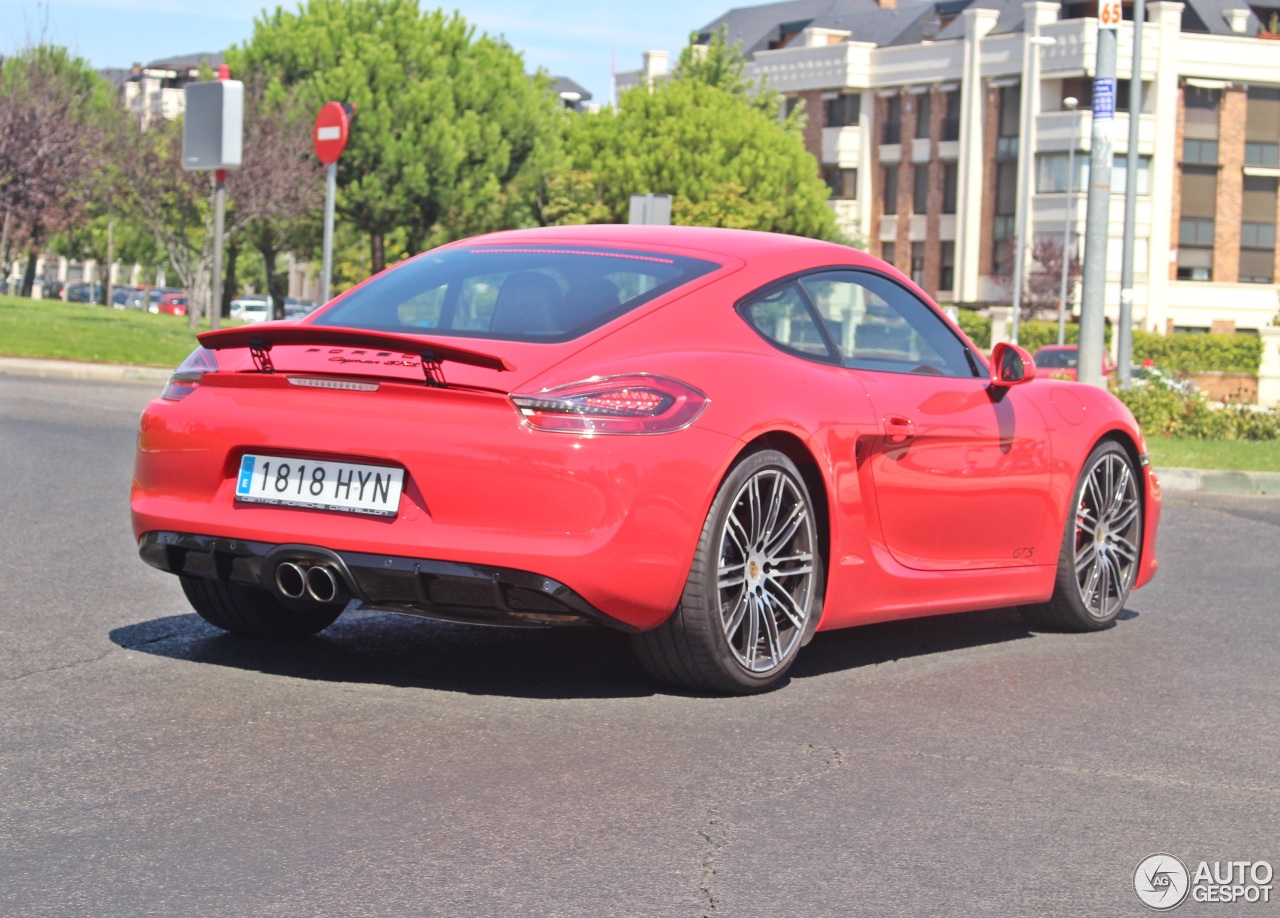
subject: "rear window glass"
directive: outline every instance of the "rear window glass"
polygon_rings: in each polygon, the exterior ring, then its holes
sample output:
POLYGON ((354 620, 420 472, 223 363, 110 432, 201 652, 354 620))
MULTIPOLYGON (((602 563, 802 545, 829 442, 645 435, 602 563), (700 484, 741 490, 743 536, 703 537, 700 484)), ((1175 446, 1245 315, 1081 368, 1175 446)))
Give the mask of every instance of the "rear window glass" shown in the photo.
POLYGON ((707 261, 660 253, 573 246, 495 245, 452 248, 421 256, 369 282, 317 317, 315 324, 411 333, 432 331, 456 336, 534 341, 565 341, 583 334, 721 266, 707 261))

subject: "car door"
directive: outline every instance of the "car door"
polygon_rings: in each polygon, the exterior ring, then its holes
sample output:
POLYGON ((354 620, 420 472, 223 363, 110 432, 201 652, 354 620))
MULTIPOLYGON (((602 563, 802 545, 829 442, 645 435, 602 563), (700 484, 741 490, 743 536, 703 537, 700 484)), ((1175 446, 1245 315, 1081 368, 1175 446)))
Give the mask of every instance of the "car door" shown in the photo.
POLYGON ((1050 517, 1050 457, 1045 421, 1019 388, 991 390, 985 368, 944 318, 909 289, 884 275, 865 270, 840 269, 814 272, 799 279, 848 371, 858 377, 873 404, 879 428, 865 452, 864 473, 869 476, 883 542, 897 562, 912 569, 936 571, 1023 566, 1043 562, 1046 523, 1050 517))

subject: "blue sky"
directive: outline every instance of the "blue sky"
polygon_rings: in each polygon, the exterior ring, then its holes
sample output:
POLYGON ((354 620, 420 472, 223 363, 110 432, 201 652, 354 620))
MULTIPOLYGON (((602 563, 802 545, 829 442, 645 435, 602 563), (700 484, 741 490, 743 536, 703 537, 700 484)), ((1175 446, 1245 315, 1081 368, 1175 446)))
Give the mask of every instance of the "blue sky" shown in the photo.
MULTIPOLYGON (((653 48, 678 53, 690 31, 700 28, 733 6, 750 5, 754 0, 647 0, 643 2, 603 2, 599 0, 558 0, 540 3, 523 0, 461 0, 441 6, 458 9, 467 20, 489 34, 502 34, 523 56, 529 70, 541 67, 556 75, 568 76, 586 87, 598 102, 610 101, 612 61, 618 70, 639 69, 641 52, 653 48)), ((0 54, 9 54, 28 43, 42 39, 66 46, 98 68, 117 67, 193 52, 221 50, 251 37, 254 18, 267 4, 243 0, 0 0, 0 54)), ((420 0, 424 9, 435 5, 429 0, 420 0)), ((281 5, 294 10, 295 1, 281 5)))

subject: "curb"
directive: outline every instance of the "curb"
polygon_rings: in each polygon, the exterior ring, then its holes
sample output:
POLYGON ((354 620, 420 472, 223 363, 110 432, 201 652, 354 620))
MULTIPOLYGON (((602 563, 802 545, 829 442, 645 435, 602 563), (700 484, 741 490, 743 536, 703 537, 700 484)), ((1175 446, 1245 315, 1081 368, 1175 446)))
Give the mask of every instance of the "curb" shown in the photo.
POLYGON ((1163 488, 1172 491, 1202 491, 1220 493, 1252 495, 1280 495, 1280 473, 1219 470, 1207 470, 1183 468, 1156 468, 1155 472, 1163 488))
POLYGON ((154 367, 15 357, 0 357, 0 375, 32 376, 50 378, 114 381, 138 381, 165 382, 173 370, 154 367))

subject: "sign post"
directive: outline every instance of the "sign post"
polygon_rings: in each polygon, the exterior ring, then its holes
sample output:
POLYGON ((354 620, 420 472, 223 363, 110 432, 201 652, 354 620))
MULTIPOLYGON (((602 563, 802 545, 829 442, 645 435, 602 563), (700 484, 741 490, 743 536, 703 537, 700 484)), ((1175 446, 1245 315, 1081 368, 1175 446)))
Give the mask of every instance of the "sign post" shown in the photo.
MULTIPOLYGON (((213 169, 215 173, 215 213, 212 294, 210 313, 211 329, 218 329, 220 322, 223 278, 222 272, 226 195, 226 169, 240 167, 243 147, 243 82, 230 80, 229 67, 220 64, 216 81, 189 83, 184 89, 185 111, 182 167, 188 171, 213 169)), ((198 321, 198 314, 192 309, 192 323, 198 321)))
POLYGON ((346 146, 349 132, 349 108, 339 102, 327 102, 317 115, 313 131, 313 143, 317 156, 326 166, 326 189, 322 273, 322 303, 329 301, 332 271, 334 219, 336 190, 336 163, 346 146))
POLYGON ((1092 140, 1086 216, 1078 358, 1078 381, 1105 388, 1106 382, 1102 369, 1104 361, 1106 264, 1109 233, 1117 59, 1117 30, 1122 18, 1120 0, 1099 0, 1097 46, 1093 92, 1092 140))

